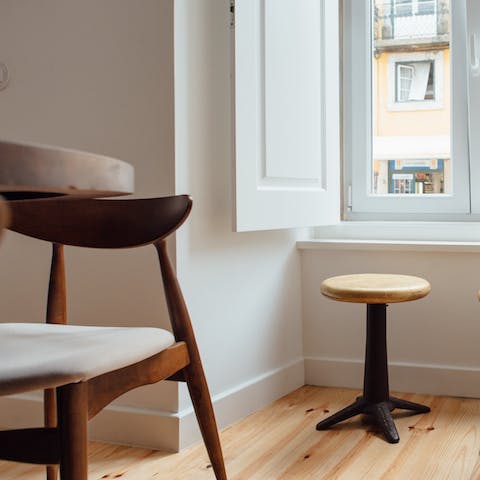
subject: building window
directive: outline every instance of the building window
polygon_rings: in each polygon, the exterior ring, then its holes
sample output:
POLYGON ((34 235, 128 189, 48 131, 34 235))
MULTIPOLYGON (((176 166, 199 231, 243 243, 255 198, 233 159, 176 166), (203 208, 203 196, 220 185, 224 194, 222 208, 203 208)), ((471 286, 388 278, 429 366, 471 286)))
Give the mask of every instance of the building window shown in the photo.
MULTIPOLYGON (((445 64, 444 57, 444 51, 437 51, 428 52, 382 53, 372 60, 378 62, 380 67, 382 63, 387 63, 387 74, 383 80, 380 76, 376 79, 376 83, 381 89, 382 83, 386 83, 388 101, 387 110, 413 110, 444 109, 444 103, 445 73, 449 74, 450 70, 449 65, 445 64)), ((381 74, 381 68, 375 70, 381 74)))
POLYGON ((396 16, 403 16, 426 15, 430 15, 435 14, 436 4, 436 0, 394 0, 394 11, 396 16))
POLYGON ((411 63, 401 62, 397 62, 395 66, 396 76, 396 102, 422 101, 435 100, 434 69, 434 61, 420 61, 411 63))
POLYGON ((417 11, 419 15, 425 15, 434 14, 436 9, 436 0, 417 0, 417 11))
POLYGON ((414 193, 413 186, 414 185, 413 180, 413 175, 409 174, 394 174, 393 181, 393 193, 398 194, 405 194, 414 193))

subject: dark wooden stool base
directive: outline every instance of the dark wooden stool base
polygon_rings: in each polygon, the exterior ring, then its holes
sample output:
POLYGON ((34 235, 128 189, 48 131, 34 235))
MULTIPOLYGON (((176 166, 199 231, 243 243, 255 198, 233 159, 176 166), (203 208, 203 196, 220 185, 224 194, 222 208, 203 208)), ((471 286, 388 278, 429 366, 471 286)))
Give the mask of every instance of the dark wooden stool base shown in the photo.
POLYGON ((430 407, 394 397, 389 396, 387 355, 386 342, 386 304, 367 304, 367 329, 365 363, 363 395, 358 397, 355 402, 317 424, 317 430, 324 430, 335 424, 359 414, 365 414, 370 416, 374 423, 378 426, 389 443, 399 443, 399 436, 391 414, 392 410, 396 408, 414 411, 420 413, 430 412, 430 407))
POLYGON ((425 413, 430 411, 430 407, 419 404, 394 397, 390 397, 387 401, 376 403, 367 402, 363 396, 360 396, 350 405, 317 424, 317 430, 323 430, 329 428, 335 424, 359 414, 365 414, 370 416, 375 424, 380 428, 386 440, 390 443, 399 443, 399 436, 390 411, 396 408, 410 410, 421 413, 425 413))

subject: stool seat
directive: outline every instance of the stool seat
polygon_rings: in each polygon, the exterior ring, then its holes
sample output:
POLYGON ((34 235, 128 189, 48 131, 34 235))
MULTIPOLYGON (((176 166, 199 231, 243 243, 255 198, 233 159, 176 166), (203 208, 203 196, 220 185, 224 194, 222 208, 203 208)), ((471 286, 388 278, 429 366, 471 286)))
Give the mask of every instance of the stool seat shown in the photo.
POLYGON ((430 292, 431 288, 430 283, 422 278, 407 275, 368 273, 363 274, 354 274, 331 277, 323 281, 321 285, 321 293, 325 296, 335 300, 355 303, 378 304, 396 303, 414 300, 424 297, 430 292))

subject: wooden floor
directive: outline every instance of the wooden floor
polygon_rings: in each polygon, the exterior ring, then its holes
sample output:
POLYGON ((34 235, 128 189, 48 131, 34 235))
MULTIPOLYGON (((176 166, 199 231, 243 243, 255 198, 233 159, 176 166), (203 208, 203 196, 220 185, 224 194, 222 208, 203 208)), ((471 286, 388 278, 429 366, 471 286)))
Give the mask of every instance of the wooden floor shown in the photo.
MULTIPOLYGON (((398 394, 398 396, 432 406, 432 413, 410 416, 400 412, 394 413, 401 443, 394 445, 388 444, 370 427, 363 426, 358 418, 349 420, 328 431, 320 432, 315 430, 316 422, 349 403, 358 393, 352 390, 303 387, 259 412, 223 431, 221 435, 229 478, 233 480, 326 479, 359 480, 394 479, 417 480, 480 480, 480 400, 398 394)), ((91 443, 89 480, 103 479, 154 480, 200 480, 215 479, 202 444, 177 455, 96 443, 91 443)), ((43 480, 43 468, 0 461, 0 480, 43 480)))

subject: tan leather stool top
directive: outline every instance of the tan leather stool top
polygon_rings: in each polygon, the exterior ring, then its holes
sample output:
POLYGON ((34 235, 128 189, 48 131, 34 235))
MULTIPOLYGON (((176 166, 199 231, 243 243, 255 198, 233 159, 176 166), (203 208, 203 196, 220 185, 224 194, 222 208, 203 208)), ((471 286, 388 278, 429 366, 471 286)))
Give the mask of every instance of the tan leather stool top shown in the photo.
POLYGON ((431 288, 430 283, 424 279, 418 277, 405 275, 389 274, 368 273, 364 274, 354 274, 338 276, 329 278, 323 281, 321 285, 321 293, 329 298, 340 301, 357 303, 378 304, 382 304, 402 302, 414 300, 424 297, 430 292, 431 288))

